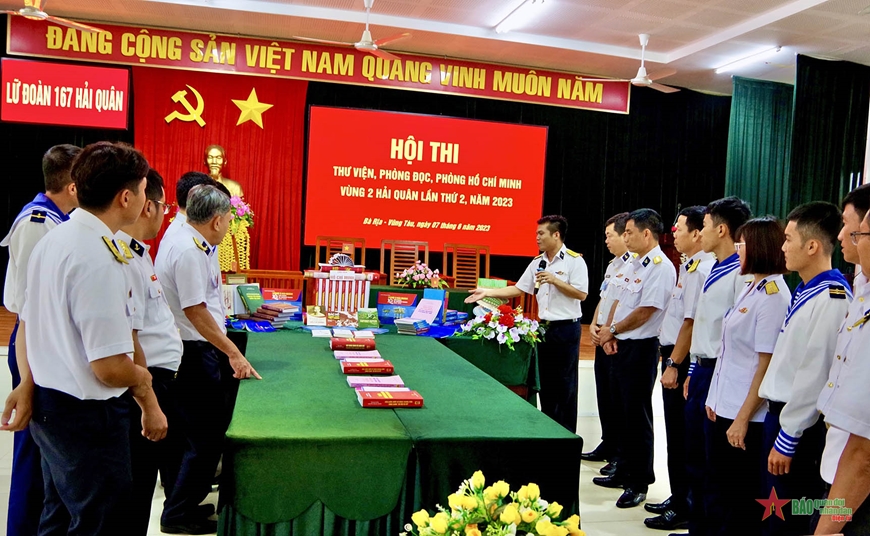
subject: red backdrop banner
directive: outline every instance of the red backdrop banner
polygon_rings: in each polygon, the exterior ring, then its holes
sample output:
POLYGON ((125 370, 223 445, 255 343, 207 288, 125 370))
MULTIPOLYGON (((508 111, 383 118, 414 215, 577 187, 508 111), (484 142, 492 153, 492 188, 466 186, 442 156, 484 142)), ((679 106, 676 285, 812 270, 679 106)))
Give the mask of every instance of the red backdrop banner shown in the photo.
POLYGON ((207 73, 162 70, 133 67, 135 145, 145 154, 149 162, 166 180, 167 201, 175 201, 175 188, 178 178, 187 171, 208 172, 204 162, 206 147, 214 143, 225 148, 227 161, 222 176, 239 182, 254 213, 255 226, 251 229, 251 267, 257 269, 298 270, 300 250, 305 101, 307 82, 256 77, 246 77, 207 73))
POLYGON ((511 255, 532 255, 537 251, 529 226, 541 216, 547 133, 547 127, 521 125, 401 113, 313 107, 310 111, 307 204, 305 230, 305 244, 314 244, 316 236, 334 234, 340 228, 343 235, 364 237, 370 247, 378 247, 382 238, 401 240, 426 240, 431 251, 442 251, 444 243, 489 244, 492 254, 511 255))

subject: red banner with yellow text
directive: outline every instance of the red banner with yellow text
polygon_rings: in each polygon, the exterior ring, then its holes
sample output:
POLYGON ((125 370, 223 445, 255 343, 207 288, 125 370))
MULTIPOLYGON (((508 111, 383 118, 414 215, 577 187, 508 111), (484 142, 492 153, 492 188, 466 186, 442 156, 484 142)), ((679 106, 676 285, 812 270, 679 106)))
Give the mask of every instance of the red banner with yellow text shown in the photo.
POLYGON ((351 48, 183 31, 99 24, 106 31, 96 34, 20 17, 9 17, 7 47, 8 54, 144 66, 277 77, 460 95, 620 113, 629 113, 630 84, 626 81, 600 81, 569 73, 397 53, 399 60, 385 60, 351 48))

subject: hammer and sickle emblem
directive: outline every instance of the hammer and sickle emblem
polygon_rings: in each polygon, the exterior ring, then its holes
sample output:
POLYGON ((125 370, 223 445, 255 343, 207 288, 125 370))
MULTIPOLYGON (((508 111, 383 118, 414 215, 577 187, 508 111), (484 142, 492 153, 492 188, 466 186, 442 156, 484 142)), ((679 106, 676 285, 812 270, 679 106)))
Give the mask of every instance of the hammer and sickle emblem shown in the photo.
POLYGON ((187 100, 187 90, 180 90, 171 97, 172 101, 176 103, 180 103, 188 113, 184 114, 176 110, 164 118, 167 124, 176 119, 186 122, 196 121, 200 127, 204 127, 206 122, 202 119, 202 115, 204 108, 204 102, 199 92, 188 84, 186 87, 191 91, 196 98, 196 108, 187 100))

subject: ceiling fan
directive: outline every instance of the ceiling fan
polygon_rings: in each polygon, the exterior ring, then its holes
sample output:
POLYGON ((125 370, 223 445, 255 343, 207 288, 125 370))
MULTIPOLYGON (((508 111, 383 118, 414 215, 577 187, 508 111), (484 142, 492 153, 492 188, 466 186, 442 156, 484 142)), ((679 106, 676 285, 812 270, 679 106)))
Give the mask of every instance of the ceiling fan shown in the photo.
POLYGON ((398 60, 398 57, 382 49, 384 45, 412 36, 407 32, 376 40, 373 40, 369 29, 369 19, 370 13, 374 0, 364 0, 366 15, 366 25, 360 41, 355 43, 342 42, 297 36, 294 36, 295 39, 318 43, 341 46, 353 47, 361 51, 370 53, 378 57, 389 60, 398 60))
POLYGON ((655 72, 648 76, 645 66, 645 49, 649 41, 649 34, 639 34, 639 38, 642 49, 641 58, 641 64, 635 77, 629 80, 625 79, 602 79, 584 78, 584 80, 593 80, 597 82, 623 82, 627 81, 636 86, 648 87, 666 93, 672 93, 680 91, 681 89, 657 83, 654 81, 675 74, 677 71, 671 68, 655 72))
POLYGON ((24 0, 24 7, 17 11, 7 10, 2 11, 11 15, 23 16, 32 20, 41 20, 53 22, 57 24, 87 32, 103 32, 105 30, 84 24, 68 20, 63 18, 52 16, 43 11, 44 0, 24 0))

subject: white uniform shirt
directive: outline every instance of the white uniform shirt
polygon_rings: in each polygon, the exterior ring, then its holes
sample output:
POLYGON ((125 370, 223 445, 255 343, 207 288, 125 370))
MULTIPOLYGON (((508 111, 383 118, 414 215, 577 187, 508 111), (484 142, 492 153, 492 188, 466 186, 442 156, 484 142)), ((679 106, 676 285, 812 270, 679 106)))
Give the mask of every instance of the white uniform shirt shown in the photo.
MULTIPOLYGON (((584 293, 588 292, 588 270, 585 262, 580 255, 568 249, 563 245, 551 263, 545 253, 534 258, 515 286, 528 294, 534 294, 535 276, 542 259, 546 264, 545 271, 554 273, 558 279, 584 293)), ((582 317, 581 303, 579 299, 568 297, 552 284, 544 283, 540 287, 536 296, 538 305, 538 315, 541 320, 547 320, 551 321, 577 319, 582 317)))
POLYGON ((618 297, 622 281, 624 271, 629 265, 633 255, 629 252, 611 260, 606 269, 604 279, 601 285, 599 295, 601 300, 598 310, 598 316, 596 320, 597 325, 602 325, 606 324, 609 317, 612 306, 618 297))
POLYGON ((631 312, 640 307, 654 307, 656 310, 644 324, 632 330, 617 334, 616 338, 622 340, 632 339, 636 340, 657 337, 664 317, 664 311, 667 306, 672 290, 676 283, 676 271, 670 260, 665 256, 660 247, 656 246, 644 256, 635 258, 626 271, 613 318, 613 322, 619 322, 628 317, 631 312))
POLYGON ((865 316, 870 308, 870 286, 866 277, 861 273, 856 275, 854 282, 855 292, 846 317, 840 328, 829 377, 820 394, 817 407, 825 416, 825 420, 830 426, 826 438, 826 444, 821 463, 821 477, 831 485, 850 434, 870 438, 870 415, 867 411, 870 399, 867 386, 870 381, 870 357, 867 352, 870 347, 870 322, 857 325, 865 316))
POLYGON ((736 253, 723 261, 715 263, 704 284, 697 305, 690 353, 694 363, 698 357, 711 358, 719 357, 722 337, 722 321, 726 312, 734 303, 737 297, 744 289, 748 280, 752 280, 752 275, 741 275, 739 258, 736 253))
POLYGON ((166 229, 162 238, 161 241, 175 234, 182 226, 187 221, 186 214, 182 213, 178 211, 166 229))
POLYGON ((183 309, 204 303, 220 329, 225 333, 225 314, 221 286, 221 275, 212 257, 217 255, 216 247, 210 245, 196 229, 185 223, 178 231, 169 236, 165 235, 161 242, 155 264, 158 278, 162 281, 164 293, 175 318, 182 340, 189 341, 202 341, 206 340, 186 317, 183 309))
POLYGON ((675 345, 685 319, 694 319, 698 299, 703 288, 704 283, 712 268, 714 260, 711 254, 700 251, 680 266, 678 279, 666 310, 659 337, 660 345, 669 346, 675 345))
POLYGON ((803 431, 816 424, 819 414, 815 406, 827 380, 837 343, 837 333, 844 319, 852 297, 848 284, 837 269, 821 273, 806 284, 797 288, 780 334, 768 369, 759 389, 759 396, 769 400, 787 403, 779 416, 781 430, 774 446, 782 455, 793 456, 803 431))
MULTIPOLYGON (((759 364, 759 353, 772 353, 788 309, 791 294, 782 276, 777 274, 764 279, 757 284, 747 285, 723 320, 721 354, 717 361, 706 403, 717 415, 729 419, 735 419, 749 393, 752 381, 759 364)), ((750 420, 754 422, 763 422, 767 409, 766 400, 750 420)))
POLYGON ((28 265, 28 285, 22 318, 26 323, 27 353, 35 384, 63 392, 80 399, 106 400, 121 395, 128 389, 109 387, 98 380, 90 365, 93 361, 120 354, 132 354, 131 317, 133 313, 132 292, 125 277, 126 260, 113 243, 111 230, 94 215, 81 208, 72 213, 70 220, 52 230, 35 246, 28 265))
POLYGON ((147 366, 163 368, 174 371, 178 370, 182 354, 182 341, 177 327, 149 253, 149 246, 140 243, 122 231, 116 233, 116 241, 130 259, 130 268, 126 271, 131 272, 134 307, 134 329, 138 329, 138 338, 144 352, 147 366))
MULTIPOLYGON (((36 244, 52 229, 61 223, 65 217, 58 208, 52 211, 42 205, 22 212, 15 220, 6 237, 0 242, 0 246, 9 247, 9 258, 4 287, 3 304, 11 313, 20 314, 24 305, 28 261, 36 244)), ((51 202, 44 195, 40 193, 34 201, 51 202)))

